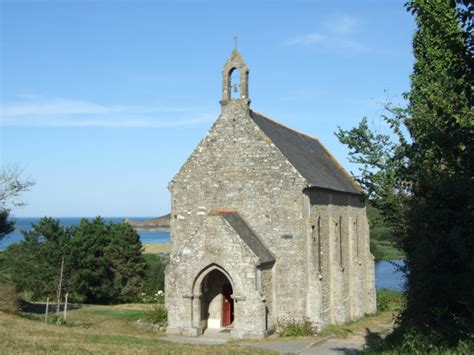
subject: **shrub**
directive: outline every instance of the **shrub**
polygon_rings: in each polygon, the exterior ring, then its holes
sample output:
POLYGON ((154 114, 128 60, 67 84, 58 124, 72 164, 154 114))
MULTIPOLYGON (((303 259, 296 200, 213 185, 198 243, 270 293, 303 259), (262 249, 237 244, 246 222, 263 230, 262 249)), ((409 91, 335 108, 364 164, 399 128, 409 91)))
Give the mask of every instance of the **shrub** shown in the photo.
POLYGON ((15 286, 11 284, 5 283, 0 283, 0 312, 13 313, 17 313, 19 304, 19 298, 15 286))
POLYGON ((152 304, 150 309, 146 311, 146 320, 150 322, 151 323, 159 325, 166 325, 167 323, 167 311, 165 307, 161 304, 157 302, 153 304, 152 304))
POLYGON ((312 323, 307 317, 303 317, 303 321, 298 321, 293 318, 290 318, 280 323, 280 329, 281 327, 280 336, 282 337, 305 336, 311 336, 315 334, 317 330, 312 323))
POLYGON ((369 353, 418 354, 474 354, 474 341, 471 334, 471 340, 463 340, 453 344, 449 344, 445 342, 441 333, 432 330, 423 335, 413 328, 405 329, 398 328, 391 334, 385 338, 384 342, 368 349, 364 352, 369 353))

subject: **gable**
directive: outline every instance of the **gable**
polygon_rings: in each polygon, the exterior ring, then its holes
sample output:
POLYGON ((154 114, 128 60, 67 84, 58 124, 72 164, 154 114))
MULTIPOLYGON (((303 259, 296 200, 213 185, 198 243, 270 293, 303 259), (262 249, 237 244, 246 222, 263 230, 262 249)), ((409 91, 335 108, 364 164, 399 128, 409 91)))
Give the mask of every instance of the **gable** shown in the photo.
POLYGON ((226 210, 222 211, 213 211, 212 214, 215 215, 220 215, 234 230, 241 239, 258 258, 261 265, 275 262, 275 258, 271 252, 257 235, 250 227, 237 211, 231 210, 226 210))
POLYGON ((249 181, 265 183, 269 186, 277 183, 287 185, 291 182, 293 186, 296 180, 302 190, 305 186, 305 180, 290 162, 253 121, 248 111, 232 101, 224 108, 222 113, 174 177, 169 186, 171 191, 176 191, 177 186, 186 189, 192 185, 207 189, 210 185, 230 189, 237 181, 247 185, 249 181))
POLYGON ((254 111, 250 111, 250 115, 252 119, 295 168, 306 180, 308 185, 331 190, 356 194, 361 194, 362 190, 358 185, 318 140, 288 128, 254 111))

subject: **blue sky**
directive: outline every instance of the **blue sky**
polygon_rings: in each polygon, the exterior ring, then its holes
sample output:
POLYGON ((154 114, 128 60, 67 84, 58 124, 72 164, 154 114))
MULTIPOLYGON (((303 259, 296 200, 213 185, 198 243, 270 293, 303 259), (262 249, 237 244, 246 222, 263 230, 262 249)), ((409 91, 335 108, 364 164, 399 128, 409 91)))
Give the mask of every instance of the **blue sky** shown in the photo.
POLYGON ((253 109, 296 129, 319 138, 348 170, 355 170, 347 161, 347 149, 339 143, 334 134, 338 126, 349 128, 354 126, 366 115, 377 129, 384 129, 380 119, 385 101, 402 102, 401 94, 408 90, 412 65, 411 40, 414 29, 414 21, 403 7, 403 1, 388 0, 330 1, 104 1, 48 1, 0 0, 1 6, 1 162, 3 167, 20 164, 26 177, 32 177, 37 183, 23 198, 29 205, 12 210, 15 216, 154 216, 168 213, 170 204, 167 185, 220 113, 221 69, 234 46, 233 35, 239 35, 239 50, 250 68, 249 91, 253 109))

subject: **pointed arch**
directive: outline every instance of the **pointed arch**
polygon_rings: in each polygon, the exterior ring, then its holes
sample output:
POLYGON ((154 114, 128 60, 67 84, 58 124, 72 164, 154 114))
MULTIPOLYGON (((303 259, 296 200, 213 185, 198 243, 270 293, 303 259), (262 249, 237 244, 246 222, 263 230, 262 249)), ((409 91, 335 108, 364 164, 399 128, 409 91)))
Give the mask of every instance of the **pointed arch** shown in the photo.
POLYGON ((191 289, 192 294, 197 295, 201 294, 201 289, 203 280, 213 271, 216 270, 221 272, 229 281, 233 289, 235 290, 235 283, 233 279, 227 271, 221 266, 215 263, 211 263, 200 271, 195 278, 192 287, 192 291, 191 289))
POLYGON ((193 286, 193 294, 199 300, 194 310, 195 317, 198 328, 201 329, 201 333, 210 328, 218 329, 233 326, 235 309, 233 295, 235 288, 233 279, 224 268, 216 264, 210 264, 199 272, 194 281, 193 286))

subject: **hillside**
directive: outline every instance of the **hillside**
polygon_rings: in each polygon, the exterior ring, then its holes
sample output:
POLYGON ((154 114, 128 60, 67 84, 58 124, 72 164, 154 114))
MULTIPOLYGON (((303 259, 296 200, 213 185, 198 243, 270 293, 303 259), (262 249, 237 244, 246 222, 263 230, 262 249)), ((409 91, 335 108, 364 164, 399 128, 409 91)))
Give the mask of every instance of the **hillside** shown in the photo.
POLYGON ((170 223, 171 213, 163 216, 151 219, 144 221, 140 221, 126 220, 126 222, 132 225, 136 230, 141 231, 169 231, 170 227, 170 223))

